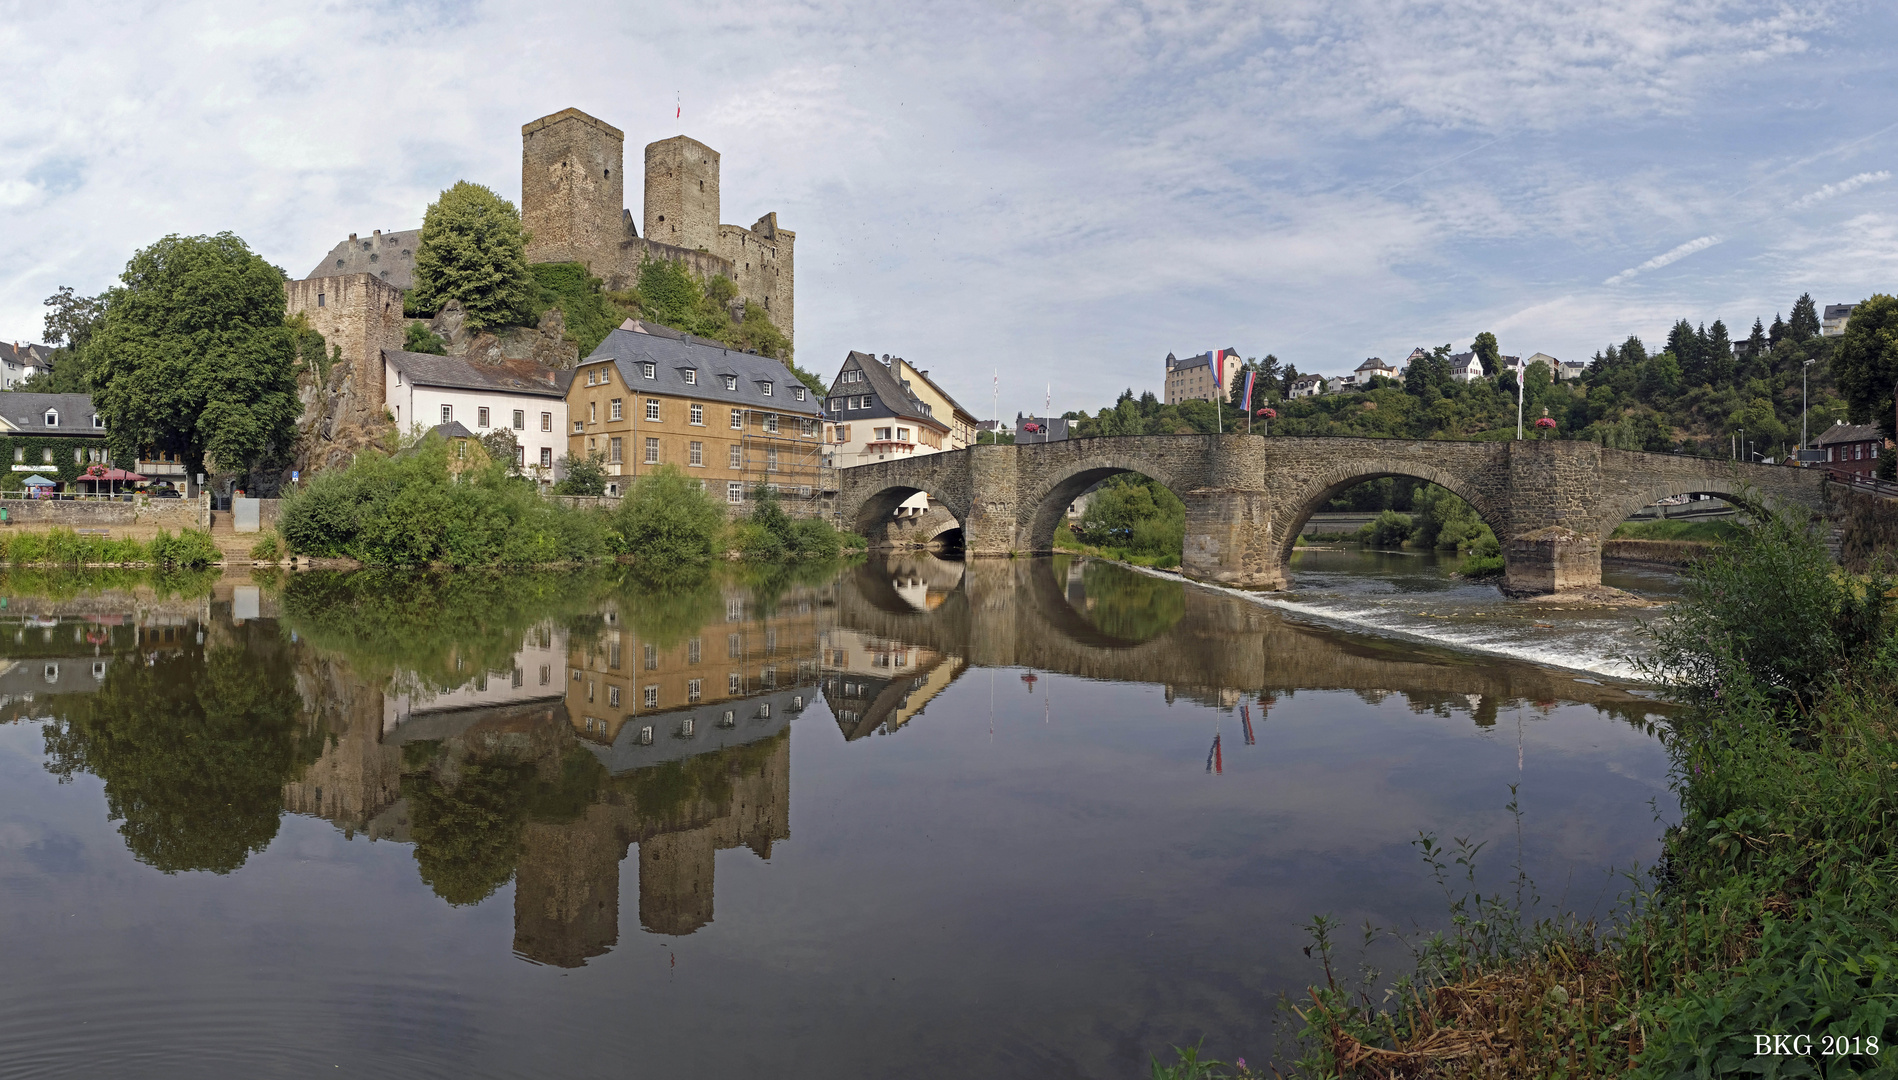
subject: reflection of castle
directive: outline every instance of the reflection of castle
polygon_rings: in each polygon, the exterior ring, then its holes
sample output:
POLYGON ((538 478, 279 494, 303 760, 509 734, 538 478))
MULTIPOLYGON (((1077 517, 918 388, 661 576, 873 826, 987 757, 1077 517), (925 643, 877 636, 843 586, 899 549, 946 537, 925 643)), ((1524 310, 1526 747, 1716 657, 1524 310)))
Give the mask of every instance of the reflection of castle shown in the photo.
POLYGON ((656 641, 632 630, 609 603, 599 633, 584 639, 548 625, 531 628, 508 670, 469 672, 468 682, 452 690, 423 694, 399 676, 388 686, 363 686, 341 661, 306 654, 298 679, 313 716, 332 733, 319 760, 284 790, 286 809, 325 817, 348 833, 411 843, 412 805, 403 794, 404 754, 508 754, 530 763, 542 783, 573 775, 573 753, 598 761, 602 779, 584 805, 528 817, 515 864, 516 952, 537 962, 574 967, 618 942, 620 863, 639 844, 639 924, 650 932, 683 936, 712 921, 715 852, 741 845, 768 859, 773 842, 788 837, 789 721, 816 698, 819 603, 814 594, 789 594, 761 613, 742 591, 722 596, 724 620, 656 641))

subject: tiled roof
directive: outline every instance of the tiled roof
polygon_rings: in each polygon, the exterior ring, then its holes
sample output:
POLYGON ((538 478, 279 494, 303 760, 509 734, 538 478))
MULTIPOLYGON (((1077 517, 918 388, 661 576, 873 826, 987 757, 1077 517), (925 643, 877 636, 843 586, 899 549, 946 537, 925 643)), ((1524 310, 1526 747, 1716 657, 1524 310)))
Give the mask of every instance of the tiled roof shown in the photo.
POLYGON ((817 417, 822 398, 812 393, 781 361, 683 335, 679 338, 627 329, 623 326, 611 332, 582 362, 582 366, 607 360, 615 361, 625 385, 633 390, 731 403, 785 414, 817 417), (645 379, 641 364, 654 364, 654 379, 645 379), (735 376, 736 389, 726 390, 723 376, 735 376), (696 372, 696 382, 687 383, 685 372, 696 372))
POLYGON ((28 433, 46 433, 65 435, 103 436, 106 429, 93 426, 94 411, 89 394, 31 393, 15 391, 0 393, 0 417, 11 428, 28 433), (45 423, 45 413, 50 408, 57 412, 58 426, 48 427, 45 423))
POLYGON ((1813 445, 1820 446, 1863 441, 1876 441, 1883 438, 1876 425, 1863 425, 1837 424, 1811 440, 1813 445))
POLYGON ((395 232, 376 233, 366 237, 354 236, 337 244, 307 277, 319 278, 370 272, 396 288, 407 289, 414 285, 415 250, 419 243, 420 228, 395 232))
POLYGON ((417 353, 395 350, 384 350, 382 356, 410 384, 556 398, 564 398, 573 375, 571 371, 547 368, 522 360, 509 360, 496 364, 479 364, 460 357, 417 353))

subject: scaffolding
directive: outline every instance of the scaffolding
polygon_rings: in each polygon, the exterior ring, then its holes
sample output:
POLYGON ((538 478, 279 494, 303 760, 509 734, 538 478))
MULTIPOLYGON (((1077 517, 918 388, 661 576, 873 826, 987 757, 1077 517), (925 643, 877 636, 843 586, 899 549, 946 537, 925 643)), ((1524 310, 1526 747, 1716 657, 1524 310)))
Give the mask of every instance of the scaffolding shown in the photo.
POLYGON ((833 471, 824 464, 823 424, 821 419, 749 407, 743 409, 743 427, 740 440, 742 481, 747 499, 756 485, 763 483, 788 504, 814 504, 835 490, 833 471))

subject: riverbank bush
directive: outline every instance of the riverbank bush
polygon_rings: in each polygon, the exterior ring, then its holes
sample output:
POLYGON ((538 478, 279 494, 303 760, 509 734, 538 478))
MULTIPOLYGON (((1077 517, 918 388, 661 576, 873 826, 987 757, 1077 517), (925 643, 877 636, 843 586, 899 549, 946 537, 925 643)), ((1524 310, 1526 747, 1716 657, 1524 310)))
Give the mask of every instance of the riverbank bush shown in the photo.
POLYGON ((675 466, 667 466, 635 479, 609 519, 615 534, 615 550, 657 570, 706 564, 721 553, 717 544, 725 527, 724 512, 695 481, 687 478, 675 466))
POLYGON ((1185 507, 1178 497, 1158 481, 1136 474, 1121 474, 1110 478, 1091 494, 1074 535, 1084 543, 1103 552, 1117 553, 1110 556, 1149 565, 1180 565, 1185 527, 1185 507))
POLYGON ((1657 634, 1649 673, 1666 677, 1686 708, 1664 735, 1682 820, 1664 833, 1660 860, 1606 927, 1563 916, 1538 919, 1501 896, 1475 890, 1475 848, 1463 843, 1447 855, 1428 836, 1420 843, 1441 884, 1451 860, 1466 867, 1468 891, 1450 898, 1451 929, 1416 946, 1416 970, 1379 1006, 1369 987, 1349 988, 1336 974, 1328 921, 1311 927, 1325 979, 1292 1007, 1301 1026, 1298 1074, 1331 1077, 1534 1076, 1895 1075, 1898 1036, 1898 635, 1888 614, 1890 580, 1853 581, 1836 574, 1816 533, 1803 522, 1781 517, 1758 524, 1688 571, 1688 591, 1657 634), (1811 1045, 1792 1056, 1760 1056, 1758 1036, 1807 1037, 1811 1045))
POLYGON ((448 471, 448 445, 443 439, 427 439, 394 456, 367 453, 345 470, 321 473, 285 503, 278 529, 292 552, 315 557, 350 557, 372 566, 516 566, 596 559, 608 555, 608 529, 602 513, 568 508, 542 498, 529 481, 509 475, 501 464, 468 470, 455 479, 448 471))
POLYGON ((221 560, 221 553, 206 531, 186 529, 175 535, 161 529, 151 541, 78 534, 70 528, 56 527, 44 532, 0 533, 0 561, 17 565, 48 564, 67 566, 104 565, 145 565, 188 569, 208 566, 221 560))
POLYGON ((1414 532, 1413 519, 1408 515, 1385 509, 1376 518, 1360 527, 1356 535, 1358 543, 1377 548, 1394 549, 1401 548, 1414 532))
POLYGON ((772 561, 791 560, 833 559, 842 552, 842 536, 829 522, 820 518, 792 518, 785 513, 776 493, 761 484, 753 492, 754 507, 749 520, 732 524, 728 541, 730 548, 748 559, 772 561))

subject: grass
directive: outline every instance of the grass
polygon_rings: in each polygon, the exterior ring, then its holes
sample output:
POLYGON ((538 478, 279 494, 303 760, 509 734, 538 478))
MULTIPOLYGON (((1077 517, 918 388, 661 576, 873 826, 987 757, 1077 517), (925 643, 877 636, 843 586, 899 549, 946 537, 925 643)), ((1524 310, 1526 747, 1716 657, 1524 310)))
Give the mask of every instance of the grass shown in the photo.
POLYGON ((1609 539, 1633 539, 1644 540, 1726 542, 1742 534, 1745 528, 1732 520, 1698 521, 1657 520, 1653 521, 1630 521, 1622 523, 1612 533, 1609 539))
POLYGON ((1804 523, 1781 518, 1746 528, 1688 571, 1685 594, 1668 621, 1653 627, 1657 643, 1644 668, 1686 706, 1662 732, 1682 821, 1664 832, 1660 860, 1646 874, 1631 874, 1623 906, 1603 925, 1560 914, 1536 917, 1519 870, 1516 898, 1475 888, 1479 846, 1422 836, 1417 843, 1446 897, 1449 928, 1411 945, 1415 970, 1391 986, 1339 977, 1333 923, 1321 916, 1309 928, 1324 980, 1288 1006, 1300 1031, 1295 1074, 1320 1077, 1785 1076, 1898 1075, 1898 766, 1898 621, 1890 578, 1849 579, 1832 568, 1819 536, 1804 523), (1756 1036, 1809 1037, 1812 1052, 1783 1058, 1756 1054, 1756 1036), (1826 1038, 1847 1040, 1837 1053, 1822 1049, 1826 1038))
POLYGON ((1172 569, 1180 566, 1181 558, 1177 552, 1154 553, 1115 546, 1091 544, 1076 535, 1067 522, 1063 521, 1057 527, 1053 543, 1058 550, 1070 551, 1156 569, 1172 569))
POLYGON ((95 566, 154 566, 184 568, 204 567, 221 561, 222 555, 207 531, 188 529, 174 535, 163 529, 150 541, 94 535, 82 535, 69 528, 57 527, 43 532, 0 532, 0 561, 17 565, 95 566))

